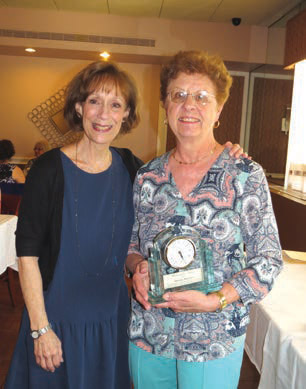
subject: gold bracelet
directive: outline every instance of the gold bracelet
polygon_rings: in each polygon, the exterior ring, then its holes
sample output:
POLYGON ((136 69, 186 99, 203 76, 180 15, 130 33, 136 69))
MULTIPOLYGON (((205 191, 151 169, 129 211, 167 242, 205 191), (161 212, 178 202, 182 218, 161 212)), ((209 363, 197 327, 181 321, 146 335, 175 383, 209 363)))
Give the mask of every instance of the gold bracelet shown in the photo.
POLYGON ((215 291, 217 292, 213 292, 219 297, 220 308, 215 311, 217 312, 221 312, 227 305, 227 301, 223 293, 219 291, 215 291))

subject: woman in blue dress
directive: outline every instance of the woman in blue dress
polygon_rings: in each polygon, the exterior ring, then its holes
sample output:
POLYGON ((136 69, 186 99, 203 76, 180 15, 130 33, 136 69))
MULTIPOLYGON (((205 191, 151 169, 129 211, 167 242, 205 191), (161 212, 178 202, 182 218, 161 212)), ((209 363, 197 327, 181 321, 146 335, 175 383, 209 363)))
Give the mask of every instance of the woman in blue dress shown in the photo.
POLYGON ((5 387, 7 389, 96 389, 100 388, 115 389, 130 388, 128 365, 126 330, 129 312, 129 301, 123 273, 133 220, 132 185, 136 172, 142 163, 127 149, 114 148, 109 145, 119 133, 129 132, 138 123, 136 87, 130 77, 114 64, 95 62, 84 69, 68 84, 64 114, 72 130, 84 131, 78 142, 47 152, 38 159, 29 172, 20 209, 16 240, 20 280, 26 306, 17 343, 5 387))

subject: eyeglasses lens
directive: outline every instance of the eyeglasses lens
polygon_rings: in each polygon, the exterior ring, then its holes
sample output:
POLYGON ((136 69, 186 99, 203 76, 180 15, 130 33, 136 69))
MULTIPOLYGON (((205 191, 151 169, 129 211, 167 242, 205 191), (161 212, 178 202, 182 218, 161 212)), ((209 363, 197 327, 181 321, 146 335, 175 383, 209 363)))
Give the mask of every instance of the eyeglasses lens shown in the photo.
POLYGON ((184 103, 189 95, 193 97, 193 99, 196 103, 200 105, 204 105, 208 103, 209 101, 209 97, 207 92, 205 91, 199 91, 192 93, 187 93, 186 91, 180 90, 174 90, 170 92, 170 97, 172 102, 177 103, 184 103))

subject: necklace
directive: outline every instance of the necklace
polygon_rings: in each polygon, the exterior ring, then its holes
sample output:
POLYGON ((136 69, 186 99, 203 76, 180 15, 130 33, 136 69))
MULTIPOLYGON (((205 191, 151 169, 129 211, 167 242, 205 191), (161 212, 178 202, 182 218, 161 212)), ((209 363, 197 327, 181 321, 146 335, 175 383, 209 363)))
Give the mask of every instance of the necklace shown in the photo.
MULTIPOLYGON (((75 166, 76 164, 75 173, 75 189, 74 194, 75 216, 75 229, 76 239, 77 253, 80 264, 83 270, 85 275, 90 276, 100 276, 106 273, 102 271, 96 272, 88 272, 86 265, 86 259, 84 262, 81 255, 81 249, 79 235, 79 177, 78 156, 78 142, 76 143, 75 160, 75 166)), ((107 256, 104 263, 103 267, 107 264, 111 256, 113 248, 113 244, 115 233, 115 221, 116 211, 114 195, 115 192, 114 187, 113 171, 112 166, 110 166, 111 188, 112 199, 111 203, 112 222, 111 233, 111 237, 109 245, 107 252, 107 256)))
POLYGON ((171 155, 174 159, 175 161, 179 163, 179 164, 188 165, 194 164, 210 156, 215 152, 217 145, 216 141, 214 146, 207 154, 203 155, 199 158, 190 162, 185 162, 177 159, 175 156, 176 150, 177 152, 176 147, 173 151, 171 155))

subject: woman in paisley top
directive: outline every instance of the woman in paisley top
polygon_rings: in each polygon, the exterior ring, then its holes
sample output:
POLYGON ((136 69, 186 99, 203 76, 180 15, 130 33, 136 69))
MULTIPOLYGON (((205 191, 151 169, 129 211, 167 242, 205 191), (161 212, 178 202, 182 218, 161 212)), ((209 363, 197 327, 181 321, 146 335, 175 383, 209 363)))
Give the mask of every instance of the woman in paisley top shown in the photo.
POLYGON ((127 267, 133 275, 133 285, 135 297, 132 301, 132 312, 129 329, 130 345, 130 367, 135 389, 207 388, 212 389, 236 388, 238 384, 242 359, 246 328, 249 321, 249 311, 252 304, 257 303, 271 290, 274 280, 282 268, 281 249, 268 187, 263 170, 257 163, 245 158, 236 159, 230 156, 228 150, 216 142, 213 131, 219 124, 219 116, 228 97, 232 79, 220 58, 202 52, 181 52, 174 56, 161 72, 161 99, 165 108, 168 122, 176 138, 176 148, 144 165, 139 171, 134 184, 135 219, 127 263, 127 267), (163 297, 165 302, 152 306, 148 300, 148 258, 153 239, 161 230, 176 225, 186 225, 194 228, 212 251, 214 275, 220 286, 220 291, 207 294, 194 290, 178 292, 166 292, 163 297))
POLYGON ((15 153, 14 144, 9 140, 4 139, 0 141, 0 183, 24 183, 25 179, 24 175, 21 169, 17 165, 9 163, 9 161, 15 153))

